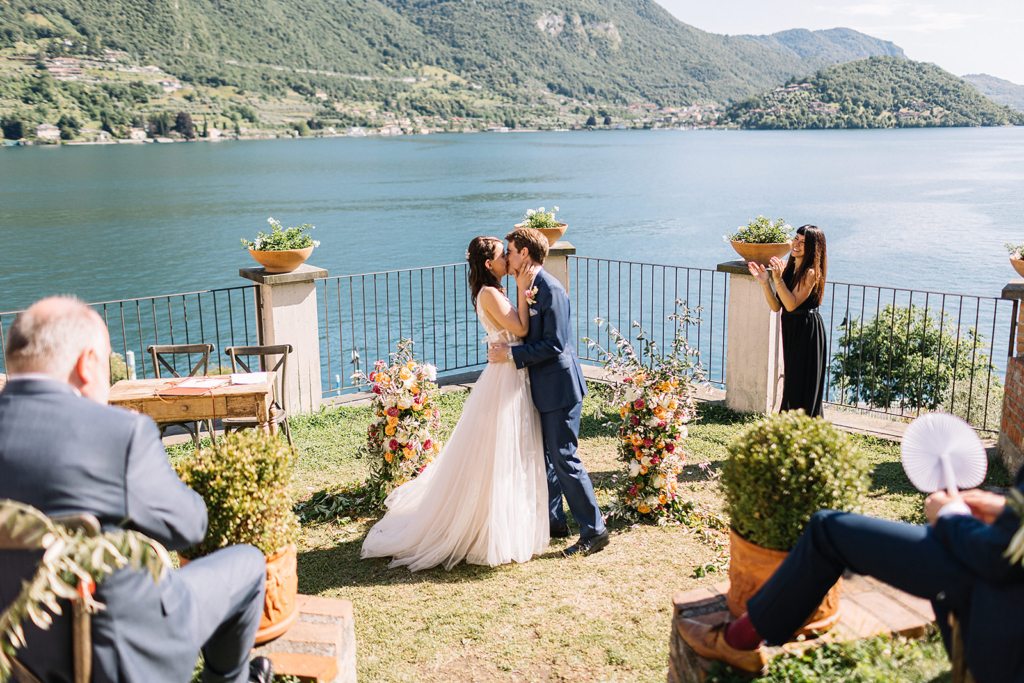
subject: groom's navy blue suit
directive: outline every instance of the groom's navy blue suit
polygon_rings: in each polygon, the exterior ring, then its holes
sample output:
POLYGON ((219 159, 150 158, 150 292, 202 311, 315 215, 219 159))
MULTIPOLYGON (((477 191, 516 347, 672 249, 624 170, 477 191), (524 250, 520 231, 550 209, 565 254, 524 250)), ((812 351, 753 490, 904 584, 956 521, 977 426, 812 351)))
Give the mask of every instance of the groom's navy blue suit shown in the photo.
POLYGON ((510 348, 516 367, 529 369, 533 401, 540 413, 545 450, 549 496, 549 512, 552 523, 565 524, 566 518, 562 502, 563 496, 580 528, 580 539, 587 539, 598 535, 606 529, 588 473, 576 454, 583 397, 588 393, 571 333, 570 303, 566 290, 555 277, 540 268, 533 283, 537 291, 530 309, 529 331, 522 345, 510 348))
MULTIPOLYGON (((949 643, 948 613, 956 612, 963 630, 967 666, 979 683, 1024 683, 1024 569, 1018 564, 1011 565, 1003 554, 1019 525, 1018 516, 1009 507, 990 525, 968 515, 941 516, 933 526, 915 525, 826 510, 815 514, 792 552, 760 591, 747 602, 749 616, 758 633, 770 643, 781 644, 791 637, 847 568, 856 573, 871 576, 911 594, 931 600, 948 649, 949 643)), ((1024 467, 1017 474, 1015 486, 1024 493, 1024 467)))

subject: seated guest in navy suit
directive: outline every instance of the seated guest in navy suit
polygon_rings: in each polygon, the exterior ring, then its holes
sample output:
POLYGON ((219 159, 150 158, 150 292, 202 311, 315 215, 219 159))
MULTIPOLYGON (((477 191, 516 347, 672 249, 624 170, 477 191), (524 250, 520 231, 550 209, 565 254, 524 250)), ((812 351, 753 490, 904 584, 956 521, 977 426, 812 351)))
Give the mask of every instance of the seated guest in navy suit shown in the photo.
MULTIPOLYGON (((929 525, 915 525, 832 511, 816 512, 793 551, 758 593, 747 602, 748 612, 730 624, 711 627, 693 620, 681 620, 676 624, 681 636, 699 655, 725 662, 749 672, 763 671, 768 661, 761 641, 776 645, 787 642, 811 614, 846 568, 858 574, 871 576, 906 592, 931 601, 948 651, 951 647, 948 614, 953 612, 961 622, 967 667, 979 683, 1024 683, 1024 569, 1003 556, 1021 522, 1002 496, 981 490, 970 490, 951 496, 944 492, 932 493, 924 502, 929 525)), ((1015 487, 1024 493, 1024 467, 1018 472, 1015 487)))
MULTIPOLYGON (((106 532, 123 527, 141 532, 175 551, 201 542, 207 527, 207 511, 201 498, 181 482, 170 466, 155 423, 150 418, 108 405, 110 340, 102 318, 76 299, 57 297, 40 301, 18 316, 8 331, 6 355, 9 380, 0 397, 0 497, 32 505, 48 515, 92 513, 106 532)), ((188 683, 201 648, 205 659, 204 683, 269 683, 272 675, 269 659, 248 660, 262 614, 266 576, 263 553, 250 546, 233 546, 196 560, 179 571, 169 572, 157 585, 148 573, 124 569, 114 572, 97 589, 95 598, 106 606, 92 618, 93 683, 188 683)), ((67 683, 73 680, 69 622, 59 616, 48 632, 26 623, 26 645, 16 656, 46 683, 67 683)), ((20 592, 22 579, 34 574, 37 559, 22 553, 0 551, 0 609, 6 608, 20 592)))

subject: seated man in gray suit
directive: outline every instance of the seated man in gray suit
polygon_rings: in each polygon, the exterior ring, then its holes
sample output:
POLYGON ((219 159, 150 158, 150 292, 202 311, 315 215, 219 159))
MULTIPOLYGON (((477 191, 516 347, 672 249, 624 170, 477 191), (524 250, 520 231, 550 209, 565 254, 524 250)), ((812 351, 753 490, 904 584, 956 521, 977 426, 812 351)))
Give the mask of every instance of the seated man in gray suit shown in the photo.
MULTIPOLYGON (((180 481, 169 464, 156 425, 148 418, 108 405, 110 340, 100 316, 76 299, 57 297, 40 301, 19 315, 8 331, 6 355, 9 380, 0 397, 0 496, 29 504, 52 516, 82 512, 95 514, 106 532, 121 527, 138 530, 174 551, 200 542, 206 533, 207 515, 203 500, 180 481)), ((205 683, 270 683, 270 661, 260 657, 250 665, 249 658, 261 617, 266 576, 263 553, 250 546, 233 546, 191 563, 155 584, 150 574, 125 569, 117 571, 98 587, 95 598, 107 607, 92 617, 93 683, 188 683, 201 648, 206 662, 203 677, 205 683)), ((26 624, 27 645, 17 655, 41 680, 52 683, 73 681, 68 620, 58 618, 48 632, 26 624)), ((17 596, 23 578, 33 573, 35 558, 0 550, 0 610, 17 596)))

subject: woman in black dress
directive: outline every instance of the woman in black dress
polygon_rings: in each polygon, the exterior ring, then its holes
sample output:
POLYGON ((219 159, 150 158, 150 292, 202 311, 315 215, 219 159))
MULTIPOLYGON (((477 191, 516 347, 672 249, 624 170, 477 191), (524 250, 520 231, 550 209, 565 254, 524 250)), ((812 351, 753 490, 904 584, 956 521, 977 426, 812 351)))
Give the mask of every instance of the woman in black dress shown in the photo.
POLYGON ((753 262, 748 263, 749 272, 762 284, 768 304, 776 312, 781 311, 782 338, 785 372, 781 412, 801 408, 810 416, 821 416, 827 360, 826 355, 826 333, 823 321, 817 310, 823 296, 827 266, 826 243, 822 230, 816 226, 806 225, 797 229, 789 259, 785 264, 777 257, 772 258, 768 269, 753 262), (774 290, 768 280, 774 281, 774 290))

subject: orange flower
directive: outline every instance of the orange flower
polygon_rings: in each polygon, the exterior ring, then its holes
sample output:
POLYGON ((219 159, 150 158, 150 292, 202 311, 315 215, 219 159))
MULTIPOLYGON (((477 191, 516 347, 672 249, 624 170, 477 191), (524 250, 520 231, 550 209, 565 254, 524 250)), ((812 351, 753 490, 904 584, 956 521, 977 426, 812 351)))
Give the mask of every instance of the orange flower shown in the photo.
POLYGON ((629 411, 627 406, 623 405, 620 409, 620 417, 625 418, 629 411))
POLYGON ((396 431, 395 426, 391 425, 387 425, 385 428, 385 434, 389 436, 393 436, 394 435, 396 431))
POLYGON ((419 384, 413 383, 409 388, 410 392, 414 395, 418 395, 420 393, 420 389, 418 385, 419 384))
POLYGON ((385 459, 388 463, 392 462, 394 457, 392 453, 390 452, 385 452, 385 456, 384 454, 385 459))
POLYGON ((387 419, 387 425, 393 427, 397 425, 399 420, 397 416, 389 416, 387 419))
POLYGON ((650 508, 645 505, 641 504, 642 505, 638 506, 638 511, 642 514, 647 514, 650 512, 650 508))
POLYGON ((640 446, 643 442, 643 440, 638 434, 634 433, 630 435, 631 443, 635 446, 640 446))
POLYGON ((403 450, 403 456, 407 459, 408 459, 412 458, 414 454, 414 450, 410 447, 406 446, 403 450))
POLYGON ((642 465, 640 471, 641 475, 646 475, 649 471, 648 467, 642 465))
POLYGON ((440 442, 435 441, 433 445, 433 450, 435 453, 439 453, 441 449, 441 445, 440 442))

